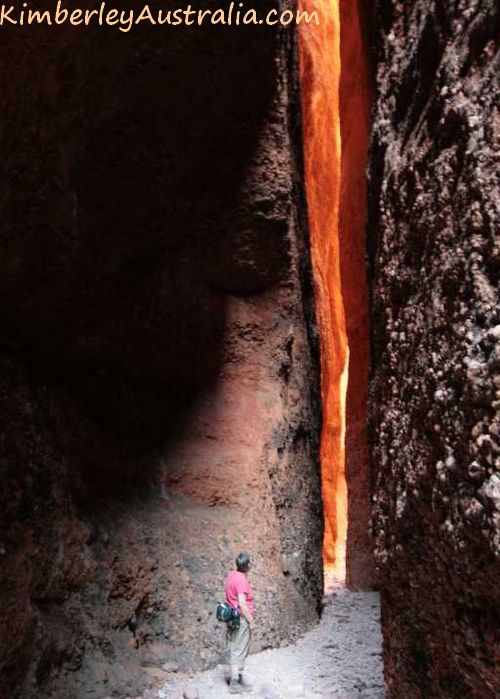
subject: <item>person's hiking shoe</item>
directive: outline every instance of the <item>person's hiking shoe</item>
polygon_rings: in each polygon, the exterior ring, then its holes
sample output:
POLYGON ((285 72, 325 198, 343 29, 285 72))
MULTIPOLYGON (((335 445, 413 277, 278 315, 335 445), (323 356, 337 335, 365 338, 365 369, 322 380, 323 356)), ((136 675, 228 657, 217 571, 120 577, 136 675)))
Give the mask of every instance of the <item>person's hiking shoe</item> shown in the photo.
POLYGON ((242 687, 245 693, 251 693, 253 690, 253 686, 245 682, 241 682, 243 683, 238 683, 240 687, 242 687))
POLYGON ((238 682, 233 680, 229 685, 229 693, 232 694, 245 694, 251 691, 248 685, 241 684, 238 682))
POLYGON ((239 685, 247 689, 245 690, 248 692, 252 691, 252 685, 247 682, 244 680, 242 675, 240 673, 237 681, 239 685))

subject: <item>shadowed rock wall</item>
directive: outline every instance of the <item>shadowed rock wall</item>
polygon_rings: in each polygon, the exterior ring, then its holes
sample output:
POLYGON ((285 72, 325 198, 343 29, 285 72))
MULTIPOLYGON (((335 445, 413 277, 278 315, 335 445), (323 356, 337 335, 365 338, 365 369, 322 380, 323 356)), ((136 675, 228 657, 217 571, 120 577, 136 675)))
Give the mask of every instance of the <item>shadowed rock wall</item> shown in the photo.
POLYGON ((390 697, 487 698, 498 696, 500 681, 499 617, 500 495, 498 412, 500 322, 498 300, 498 158, 500 116, 498 110, 498 6, 492 0, 446 2, 422 0, 403 4, 384 0, 376 3, 377 77, 370 171, 370 205, 369 240, 372 284, 373 372, 371 387, 371 431, 374 477, 374 527, 377 561, 381 571, 386 675, 390 697))
POLYGON ((3 337, 1 352, 2 521, 0 606, 4 620, 0 634, 1 696, 64 699, 133 694, 162 675, 161 665, 200 668, 218 660, 224 632, 213 616, 214 604, 221 595, 224 576, 241 548, 254 555, 252 575, 259 619, 253 650, 293 637, 315 620, 322 588, 321 555, 322 520, 318 458, 318 377, 308 332, 311 309, 308 254, 296 206, 295 155, 290 143, 289 104, 297 106, 287 39, 268 29, 146 29, 141 27, 126 35, 104 30, 29 29, 29 35, 3 29, 0 57, 2 97, 0 282, 3 337))

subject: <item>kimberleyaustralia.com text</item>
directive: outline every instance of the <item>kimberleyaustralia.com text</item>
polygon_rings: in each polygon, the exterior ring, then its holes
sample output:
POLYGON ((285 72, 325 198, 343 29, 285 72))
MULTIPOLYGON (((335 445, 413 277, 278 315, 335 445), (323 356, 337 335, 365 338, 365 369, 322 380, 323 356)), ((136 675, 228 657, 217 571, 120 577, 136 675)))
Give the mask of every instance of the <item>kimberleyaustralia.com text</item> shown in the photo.
POLYGON ((103 26, 113 27, 128 33, 133 27, 145 22, 157 26, 167 26, 221 24, 229 27, 244 25, 270 25, 311 24, 319 25, 318 11, 307 12, 302 10, 272 9, 260 14, 254 9, 247 6, 242 2, 230 2, 221 7, 199 10, 190 5, 173 9, 153 7, 147 4, 137 9, 120 9, 108 6, 106 2, 101 2, 97 9, 68 8, 61 0, 51 9, 35 9, 27 2, 23 2, 19 5, 0 5, 0 28, 13 27, 27 28, 34 25, 56 26, 66 24, 76 27, 103 26))

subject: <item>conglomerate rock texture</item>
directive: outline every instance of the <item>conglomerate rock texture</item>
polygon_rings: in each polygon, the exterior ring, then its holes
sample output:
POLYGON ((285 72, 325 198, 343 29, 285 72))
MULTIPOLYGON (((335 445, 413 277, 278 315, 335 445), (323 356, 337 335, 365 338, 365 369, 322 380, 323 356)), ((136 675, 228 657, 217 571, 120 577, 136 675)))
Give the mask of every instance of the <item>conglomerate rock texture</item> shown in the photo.
POLYGON ((370 404, 374 478, 374 528, 377 562, 381 570, 386 679, 390 698, 493 698, 500 694, 499 612, 500 608, 500 534, 499 409, 500 320, 498 300, 499 242, 498 148, 500 139, 498 36, 498 5, 492 0, 418 1, 407 3, 380 0, 374 9, 378 61, 370 170, 370 208, 369 235, 372 292, 373 370, 370 404))
POLYGON ((101 29, 29 28, 29 34, 3 28, 0 64, 2 101, 0 282, 3 338, 1 352, 2 525, 0 607, 4 621, 0 632, 1 696, 26 699, 80 699, 105 695, 125 697, 162 678, 161 665, 202 668, 217 660, 225 638, 214 616, 214 605, 223 593, 223 578, 242 548, 255 557, 251 574, 259 619, 252 647, 256 650, 289 638, 315 621, 320 597, 322 522, 318 458, 318 376, 307 247, 296 188, 296 158, 290 135, 289 104, 297 113, 295 87, 289 83, 290 38, 268 28, 147 28, 142 25, 127 35, 101 29))

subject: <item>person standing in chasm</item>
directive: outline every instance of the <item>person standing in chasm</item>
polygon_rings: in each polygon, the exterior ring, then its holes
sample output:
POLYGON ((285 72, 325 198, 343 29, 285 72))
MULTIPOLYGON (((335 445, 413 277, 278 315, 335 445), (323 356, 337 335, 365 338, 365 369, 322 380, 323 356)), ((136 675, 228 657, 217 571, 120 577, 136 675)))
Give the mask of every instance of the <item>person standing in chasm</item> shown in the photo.
POLYGON ((238 628, 227 628, 227 644, 231 675, 230 673, 229 694, 241 694, 251 691, 251 686, 244 681, 243 674, 245 662, 249 652, 251 637, 251 627, 254 617, 254 602, 252 588, 248 580, 247 575, 250 568, 250 555, 241 552, 236 559, 236 569, 228 575, 225 584, 226 601, 240 612, 240 624, 238 628))

